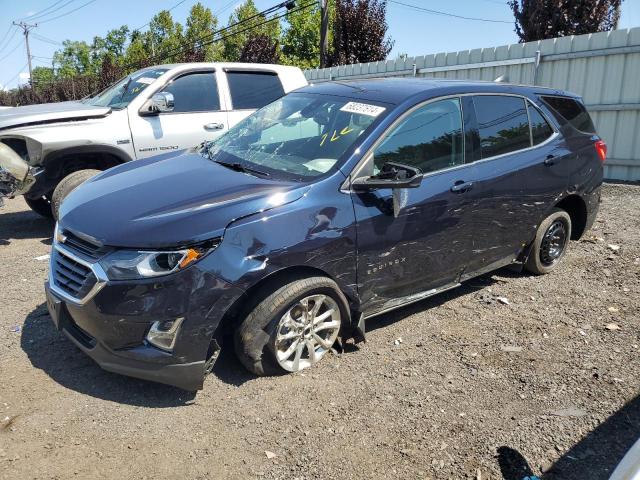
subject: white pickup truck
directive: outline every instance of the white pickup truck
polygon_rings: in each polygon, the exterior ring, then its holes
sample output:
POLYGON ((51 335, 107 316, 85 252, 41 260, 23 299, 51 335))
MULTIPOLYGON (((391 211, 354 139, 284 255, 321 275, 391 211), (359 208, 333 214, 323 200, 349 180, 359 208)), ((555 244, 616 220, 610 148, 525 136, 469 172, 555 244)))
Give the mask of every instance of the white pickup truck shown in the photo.
POLYGON ((131 74, 95 96, 78 101, 25 106, 0 111, 0 199, 22 193, 32 210, 45 216, 57 216, 58 205, 70 191, 95 173, 124 162, 193 147, 205 141, 214 139, 254 111, 289 92, 308 84, 302 71, 294 67, 260 64, 222 63, 191 63, 149 67, 131 74))

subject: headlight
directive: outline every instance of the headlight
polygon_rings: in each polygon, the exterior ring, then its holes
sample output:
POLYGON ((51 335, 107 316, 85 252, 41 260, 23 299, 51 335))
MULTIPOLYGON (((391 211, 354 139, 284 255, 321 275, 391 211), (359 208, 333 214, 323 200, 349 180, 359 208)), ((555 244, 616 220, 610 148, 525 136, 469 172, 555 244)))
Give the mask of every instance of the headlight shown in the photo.
POLYGON ((184 268, 203 257, 218 245, 219 240, 205 245, 177 250, 165 251, 149 251, 119 250, 112 253, 99 262, 110 280, 126 280, 155 277, 169 274, 184 268))

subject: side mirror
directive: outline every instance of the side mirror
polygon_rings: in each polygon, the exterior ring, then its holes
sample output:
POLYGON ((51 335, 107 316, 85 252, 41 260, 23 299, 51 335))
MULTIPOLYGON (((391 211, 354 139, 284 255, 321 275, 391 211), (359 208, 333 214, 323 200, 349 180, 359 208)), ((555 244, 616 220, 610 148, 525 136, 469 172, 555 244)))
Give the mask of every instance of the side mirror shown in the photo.
POLYGON ((404 189, 420 187, 422 180, 422 172, 417 168, 402 164, 393 162, 387 162, 378 175, 356 178, 351 184, 353 189, 357 191, 367 191, 377 189, 391 188, 393 192, 393 212, 396 219, 399 215, 401 210, 406 204, 408 200, 408 192, 404 189))
POLYGON ((352 185, 353 189, 358 191, 387 188, 395 189, 408 188, 416 188, 420 186, 423 178, 421 171, 417 168, 402 164, 393 162, 387 162, 378 175, 358 178, 352 181, 352 185))
POLYGON ((140 112, 143 115, 152 115, 160 113, 170 112, 174 110, 174 95, 169 92, 158 92, 153 95, 144 105, 140 112))

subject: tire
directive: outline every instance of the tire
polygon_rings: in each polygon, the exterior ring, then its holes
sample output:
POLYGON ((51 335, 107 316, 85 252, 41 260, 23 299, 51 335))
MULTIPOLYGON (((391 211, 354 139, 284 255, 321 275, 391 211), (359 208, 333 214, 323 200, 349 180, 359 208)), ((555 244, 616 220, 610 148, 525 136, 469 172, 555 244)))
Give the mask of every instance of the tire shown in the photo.
POLYGON ((566 211, 556 208, 551 213, 539 226, 529 256, 525 265, 525 269, 533 274, 540 275, 549 273, 555 269, 565 255, 571 236, 571 219, 569 215, 566 211))
POLYGON ((243 365, 251 372, 259 376, 274 375, 301 370, 311 366, 321 360, 337 339, 342 325, 349 321, 349 309, 346 299, 335 282, 325 277, 310 277, 291 281, 264 296, 249 312, 234 332, 236 354, 243 365), (319 304, 315 325, 312 314, 305 315, 303 304, 306 300, 307 310, 315 310, 314 306, 319 304), (295 342, 297 346, 288 359, 282 358, 295 342), (330 311, 334 311, 325 320, 319 320, 330 311), (284 340, 280 338, 287 335, 295 337, 284 340), (296 353, 302 344, 301 355, 296 353), (319 337, 323 343, 317 341, 315 337, 319 337), (297 365, 295 359, 296 355, 298 359, 297 365))
POLYGON ((58 218, 59 210, 63 200, 76 188, 89 179, 101 172, 100 170, 90 169, 86 169, 73 172, 62 179, 55 188, 51 200, 51 209, 53 213, 53 217, 57 220, 58 218))
POLYGON ((35 199, 24 197, 25 201, 32 211, 46 218, 53 219, 53 214, 52 209, 51 200, 49 195, 44 195, 40 197, 35 199))

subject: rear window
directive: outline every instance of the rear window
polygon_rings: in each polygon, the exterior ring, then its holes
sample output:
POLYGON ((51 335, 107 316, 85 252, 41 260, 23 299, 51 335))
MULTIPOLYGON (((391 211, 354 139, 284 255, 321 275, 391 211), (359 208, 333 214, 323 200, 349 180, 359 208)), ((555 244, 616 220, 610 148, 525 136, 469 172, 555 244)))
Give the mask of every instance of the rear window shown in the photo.
POLYGON ((473 97, 478 123, 482 158, 487 158, 520 150, 531 146, 528 115, 524 99, 520 97, 506 96, 483 95, 473 97))
POLYGON ((580 131, 588 133, 595 133, 595 128, 591 118, 586 109, 582 103, 574 99, 566 97, 550 96, 541 96, 542 100, 554 110, 558 114, 567 121, 575 128, 580 131))
POLYGON ((251 109, 258 109, 276 100, 284 95, 284 90, 280 80, 277 74, 266 72, 227 71, 227 75, 233 108, 234 110, 251 109))

